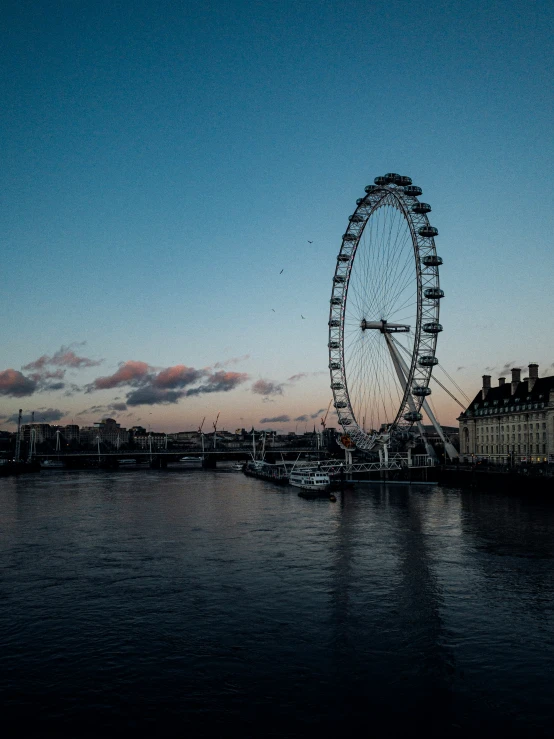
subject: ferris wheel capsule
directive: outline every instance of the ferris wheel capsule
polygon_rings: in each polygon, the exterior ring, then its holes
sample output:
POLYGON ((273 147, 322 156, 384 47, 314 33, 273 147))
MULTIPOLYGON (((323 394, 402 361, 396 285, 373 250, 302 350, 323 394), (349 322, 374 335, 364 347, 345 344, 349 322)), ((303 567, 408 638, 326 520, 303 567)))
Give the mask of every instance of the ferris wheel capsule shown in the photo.
POLYGON ((411 209, 413 213, 420 214, 426 214, 430 212, 432 210, 430 205, 426 203, 421 202, 417 202, 417 203, 413 205, 411 209))
POLYGON ((443 264, 442 258, 435 254, 431 254, 433 255, 428 255, 422 258, 421 261, 424 266, 431 267, 435 267, 439 266, 443 264))
POLYGON ((442 289, 435 287, 425 289, 423 294, 425 298, 432 300, 441 300, 444 296, 444 292, 442 289))
POLYGON ((424 237, 429 238, 437 236, 439 232, 437 228, 429 225, 426 225, 418 229, 419 234, 424 237))
POLYGON ((426 386, 414 386, 412 389, 412 394, 417 397, 425 397, 431 394, 431 388, 430 388, 426 386))

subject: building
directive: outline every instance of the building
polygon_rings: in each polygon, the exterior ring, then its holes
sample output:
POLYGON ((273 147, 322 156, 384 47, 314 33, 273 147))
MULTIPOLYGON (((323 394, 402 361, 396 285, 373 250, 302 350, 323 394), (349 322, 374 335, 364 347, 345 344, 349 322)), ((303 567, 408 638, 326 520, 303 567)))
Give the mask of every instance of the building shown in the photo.
POLYGON ((30 442, 31 435, 31 431, 34 431, 35 441, 38 444, 51 439, 55 437, 55 429, 50 424, 44 423, 32 423, 28 424, 22 424, 20 431, 20 437, 22 441, 30 442))
POLYGON ((533 363, 529 365, 528 377, 521 380, 521 370, 517 368, 511 370, 512 375, 511 382, 506 382, 506 378, 500 376, 497 387, 491 387, 491 375, 482 376, 482 388, 468 407, 459 417, 460 453, 462 460, 469 461, 484 459, 494 463, 508 464, 554 462, 554 376, 539 378, 537 364, 533 363))
POLYGON ((164 433, 148 432, 144 434, 133 434, 133 443, 135 448, 147 450, 152 449, 167 449, 167 435, 164 433))
POLYGON ((121 427, 114 419, 109 418, 105 418, 98 422, 94 423, 93 427, 81 427, 80 432, 80 441, 82 445, 96 445, 98 442, 118 448, 123 445, 128 443, 129 435, 127 429, 121 427))
POLYGON ((79 442, 80 438, 80 429, 78 425, 74 424, 70 424, 63 426, 52 426, 54 434, 59 431, 65 441, 66 442, 75 441, 79 442))

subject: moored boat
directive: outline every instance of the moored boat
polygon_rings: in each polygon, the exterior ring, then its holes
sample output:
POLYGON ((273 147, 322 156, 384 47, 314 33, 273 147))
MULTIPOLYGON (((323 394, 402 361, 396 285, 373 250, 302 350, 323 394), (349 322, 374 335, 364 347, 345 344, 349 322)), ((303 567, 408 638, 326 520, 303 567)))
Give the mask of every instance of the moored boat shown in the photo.
POLYGON ((330 478, 328 474, 322 471, 312 468, 306 469, 299 468, 291 470, 289 478, 289 482, 292 486, 297 487, 308 493, 318 494, 327 491, 330 486, 330 478))
POLYGON ((187 463, 185 464, 200 466, 202 463, 202 457, 184 456, 179 459, 180 464, 181 463, 187 463))
POLYGON ((59 460, 51 460, 47 459, 40 462, 40 467, 43 469, 60 469, 65 467, 63 461, 59 460))
POLYGON ((260 460, 254 460, 249 462, 244 466, 243 471, 245 475, 255 477, 282 485, 286 485, 288 482, 288 477, 286 469, 283 465, 270 464, 260 460))

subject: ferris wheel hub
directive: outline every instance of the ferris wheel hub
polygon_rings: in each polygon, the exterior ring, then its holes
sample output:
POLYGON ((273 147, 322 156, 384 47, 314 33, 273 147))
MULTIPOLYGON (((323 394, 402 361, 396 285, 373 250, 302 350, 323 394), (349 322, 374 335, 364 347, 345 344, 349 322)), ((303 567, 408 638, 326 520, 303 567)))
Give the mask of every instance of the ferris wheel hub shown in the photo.
POLYGON ((410 332, 410 325, 389 323, 385 320, 377 321, 367 321, 366 319, 362 319, 360 326, 364 331, 368 329, 378 330, 382 333, 410 332))

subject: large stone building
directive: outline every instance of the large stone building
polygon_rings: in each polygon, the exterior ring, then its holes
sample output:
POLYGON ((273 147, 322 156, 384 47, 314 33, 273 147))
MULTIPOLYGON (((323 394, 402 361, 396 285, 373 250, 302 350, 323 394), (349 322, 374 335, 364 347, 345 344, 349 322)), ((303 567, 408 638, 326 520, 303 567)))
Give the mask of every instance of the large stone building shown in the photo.
POLYGON ((484 459, 494 463, 509 464, 548 462, 554 463, 554 376, 539 378, 537 364, 531 363, 529 367, 528 376, 521 380, 521 370, 516 368, 511 370, 512 375, 511 382, 506 382, 506 378, 500 376, 497 387, 491 387, 491 375, 483 375, 482 388, 468 407, 459 417, 460 451, 462 460, 469 461, 484 459))
POLYGON ((80 441, 83 446, 92 446, 97 444, 99 439, 102 443, 118 448, 128 443, 129 438, 129 434, 126 428, 122 428, 114 419, 108 418, 104 418, 99 422, 95 422, 93 426, 89 427, 81 427, 80 432, 80 441))

